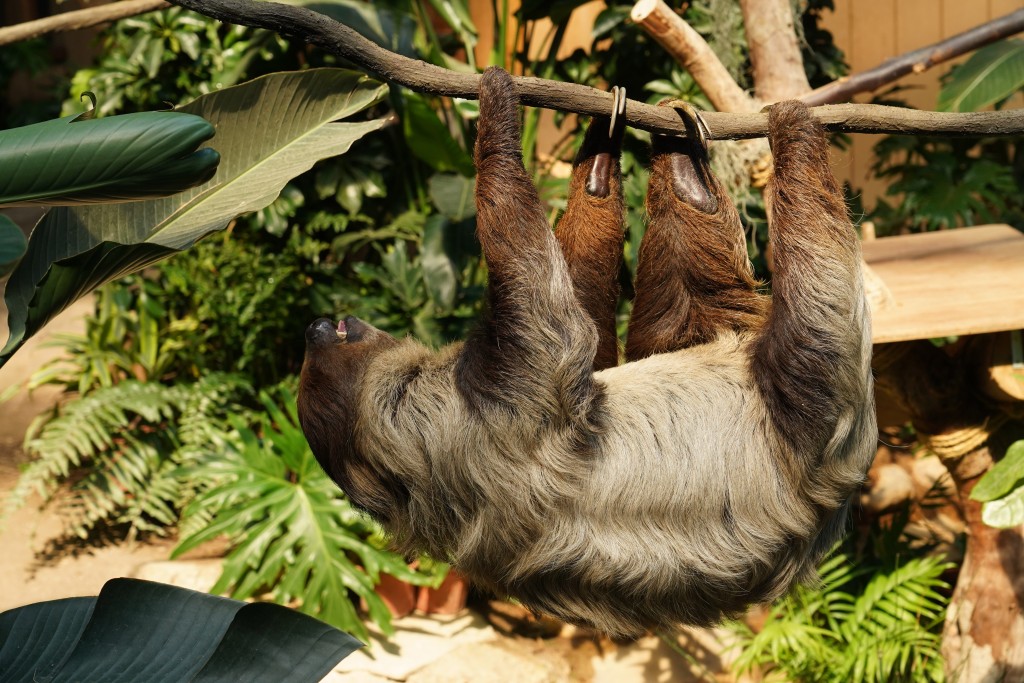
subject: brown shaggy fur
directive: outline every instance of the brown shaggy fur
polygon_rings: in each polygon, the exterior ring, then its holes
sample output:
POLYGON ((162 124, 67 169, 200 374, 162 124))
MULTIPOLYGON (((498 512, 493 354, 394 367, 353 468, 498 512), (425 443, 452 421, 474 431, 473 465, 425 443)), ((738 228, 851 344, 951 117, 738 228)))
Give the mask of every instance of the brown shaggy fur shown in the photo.
POLYGON ((857 240, 827 162, 825 133, 798 102, 775 105, 768 116, 777 173, 768 190, 777 266, 771 303, 755 293, 735 213, 698 152, 678 141, 658 140, 649 196, 652 224, 642 248, 637 307, 628 337, 631 362, 616 367, 611 359, 611 328, 622 215, 618 166, 610 148, 585 148, 577 161, 570 204, 556 240, 521 160, 516 89, 506 73, 492 68, 484 74, 476 155, 479 237, 489 266, 488 315, 472 339, 434 352, 409 339, 398 341, 353 318, 346 319, 347 338, 339 338, 330 321, 320 320, 309 329, 298 403, 303 428, 319 461, 355 502, 381 521, 403 551, 423 550, 452 563, 479 585, 570 622, 624 636, 679 623, 708 624, 784 593, 794 582, 813 577, 816 562, 840 535, 849 496, 859 484, 875 450, 868 310, 861 285, 857 240))

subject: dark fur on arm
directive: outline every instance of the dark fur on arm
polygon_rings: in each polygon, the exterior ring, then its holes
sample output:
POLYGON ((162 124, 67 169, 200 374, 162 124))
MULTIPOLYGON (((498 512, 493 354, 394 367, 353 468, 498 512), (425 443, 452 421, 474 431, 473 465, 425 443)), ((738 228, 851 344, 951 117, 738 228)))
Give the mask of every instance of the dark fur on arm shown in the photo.
POLYGON ((740 331, 757 327, 763 318, 764 302, 756 291, 739 216, 730 199, 710 170, 706 153, 690 140, 657 135, 653 140, 653 155, 647 202, 650 223, 639 250, 634 304, 626 347, 626 360, 634 360, 711 341, 723 330, 740 331))
POLYGON ((479 398, 510 408, 554 416, 578 415, 591 392, 591 371, 596 348, 596 332, 573 293, 571 279, 536 190, 522 163, 517 95, 510 75, 493 66, 484 73, 481 85, 480 122, 476 146, 478 234, 489 271, 487 309, 483 325, 467 343, 460 360, 458 375, 460 389, 475 405, 479 398))
POLYGON ((769 115, 769 138, 774 158, 774 174, 768 186, 769 238, 774 246, 775 262, 772 303, 767 324, 754 350, 753 371, 777 429, 800 452, 819 453, 836 430, 839 416, 864 403, 864 374, 862 346, 870 336, 870 320, 862 291, 859 241, 847 216, 844 198, 829 166, 828 141, 823 128, 800 102, 785 102, 772 106, 769 115))
POLYGON ((610 120, 605 117, 595 117, 589 127, 574 163, 566 211, 560 220, 555 233, 572 278, 575 294, 581 305, 596 325, 598 334, 598 347, 593 366, 597 371, 617 365, 619 352, 615 318, 620 289, 618 278, 623 259, 624 211, 619 158, 623 127, 619 126, 609 137, 610 120))

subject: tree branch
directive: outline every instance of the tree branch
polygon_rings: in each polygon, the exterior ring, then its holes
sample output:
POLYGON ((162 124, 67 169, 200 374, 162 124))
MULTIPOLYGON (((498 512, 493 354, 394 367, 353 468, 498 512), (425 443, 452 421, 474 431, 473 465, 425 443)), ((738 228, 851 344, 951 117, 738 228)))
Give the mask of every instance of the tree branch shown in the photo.
POLYGON ((740 0, 752 66, 757 97, 764 102, 775 102, 799 97, 808 93, 811 89, 806 75, 794 25, 793 8, 790 0, 740 0))
POLYGON ((685 69, 689 72, 718 111, 735 112, 751 112, 760 108, 759 104, 740 87, 702 36, 662 0, 638 0, 631 11, 631 19, 640 26, 652 37, 685 69))
POLYGON ((32 21, 0 28, 0 46, 29 39, 48 33, 76 30, 168 7, 168 3, 163 0, 125 0, 123 1, 62 13, 32 21))
POLYGON ((890 59, 871 69, 846 77, 814 90, 799 99, 811 106, 845 101, 857 93, 872 91, 911 73, 920 73, 944 62, 988 44, 1024 31, 1024 8, 936 43, 890 59))
MULTIPOLYGON (((364 38, 350 28, 308 9, 271 2, 254 2, 250 0, 171 0, 175 4, 226 22, 272 30, 318 46, 380 76, 384 80, 402 85, 419 92, 471 99, 478 97, 480 75, 459 73, 393 53, 364 38)), ((872 105, 847 104, 814 108, 813 113, 828 130, 851 133, 890 133, 965 136, 1016 135, 1024 133, 1024 109, 995 112, 963 113, 938 113, 872 105)), ((522 104, 588 115, 609 115, 613 99, 610 93, 585 86, 530 77, 516 77, 515 82, 522 104)), ((711 139, 745 139, 765 136, 767 132, 767 115, 763 113, 735 113, 707 112, 702 114, 711 139)), ((684 135, 686 129, 678 113, 669 108, 649 105, 635 100, 628 100, 624 117, 629 124, 637 128, 657 133, 684 135)))

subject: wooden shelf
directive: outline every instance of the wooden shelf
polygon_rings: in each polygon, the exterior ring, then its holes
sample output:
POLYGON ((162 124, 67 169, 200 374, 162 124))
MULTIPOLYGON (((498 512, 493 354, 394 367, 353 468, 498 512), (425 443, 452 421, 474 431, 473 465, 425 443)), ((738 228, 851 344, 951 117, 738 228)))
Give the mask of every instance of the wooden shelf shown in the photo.
POLYGON ((970 228, 876 239, 862 243, 865 261, 887 288, 891 297, 884 301, 872 302, 874 343, 881 343, 1024 329, 1024 234, 1006 225, 991 225, 970 228))

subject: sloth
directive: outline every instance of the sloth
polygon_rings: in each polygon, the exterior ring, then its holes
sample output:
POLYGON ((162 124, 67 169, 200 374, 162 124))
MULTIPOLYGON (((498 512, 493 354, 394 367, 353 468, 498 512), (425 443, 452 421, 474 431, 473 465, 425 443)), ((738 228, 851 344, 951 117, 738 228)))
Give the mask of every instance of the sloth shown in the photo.
POLYGON ((781 595, 797 582, 815 580, 815 565, 842 535, 851 495, 863 479, 876 447, 869 315, 861 280, 859 245, 829 163, 825 132, 800 102, 778 103, 767 114, 775 171, 766 191, 774 265, 771 298, 757 291, 737 211, 710 170, 704 147, 685 138, 655 135, 647 202, 649 225, 641 244, 624 363, 619 365, 615 322, 624 220, 618 135, 609 137, 606 118, 594 118, 574 165, 567 208, 554 233, 521 158, 517 92, 510 75, 492 67, 482 77, 475 157, 478 237, 490 273, 483 323, 468 340, 434 351, 411 339, 397 339, 354 317, 310 324, 298 398, 300 424, 319 463, 355 504, 381 523, 399 550, 445 559, 482 589, 518 599, 532 610, 618 636, 637 636, 650 629, 712 624, 781 595))

